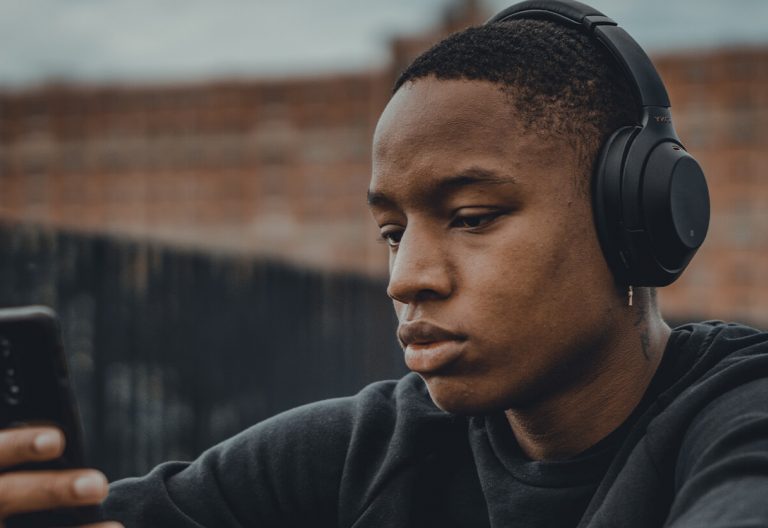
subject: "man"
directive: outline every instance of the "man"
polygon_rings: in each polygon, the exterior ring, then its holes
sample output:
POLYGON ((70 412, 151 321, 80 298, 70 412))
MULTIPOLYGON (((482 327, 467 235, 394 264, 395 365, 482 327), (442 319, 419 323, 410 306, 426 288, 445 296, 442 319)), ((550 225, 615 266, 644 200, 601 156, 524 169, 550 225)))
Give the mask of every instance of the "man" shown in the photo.
MULTIPOLYGON (((591 37, 558 22, 524 19, 489 24, 453 35, 415 61, 402 75, 375 131, 369 204, 390 254, 389 293, 400 321, 398 333, 411 374, 401 380, 374 384, 352 397, 316 403, 274 417, 209 450, 193 463, 165 463, 145 477, 116 483, 105 505, 106 515, 130 526, 328 526, 361 527, 768 526, 768 336, 740 325, 694 324, 671 330, 659 316, 653 288, 634 288, 621 279, 596 231, 591 190, 600 148, 615 129, 637 122, 640 112, 632 87, 609 54, 591 37)), ((29 473, 0 476, 2 515, 49 506, 99 502, 107 490, 97 475, 74 472, 37 478, 29 473)), ((61 436, 30 429, 0 433, 0 465, 51 457, 61 451, 61 436)))

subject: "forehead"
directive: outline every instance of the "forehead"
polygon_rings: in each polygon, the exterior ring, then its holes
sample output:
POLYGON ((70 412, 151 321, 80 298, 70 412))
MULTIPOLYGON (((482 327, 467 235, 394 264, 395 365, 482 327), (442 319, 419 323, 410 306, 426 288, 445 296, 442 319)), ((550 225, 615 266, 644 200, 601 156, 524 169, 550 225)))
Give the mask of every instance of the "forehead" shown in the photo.
POLYGON ((501 175, 508 175, 519 182, 524 182, 533 168, 539 169, 563 157, 555 155, 559 148, 556 141, 543 139, 528 131, 517 118, 510 95, 496 84, 484 81, 443 80, 431 77, 404 84, 393 97, 382 114, 374 134, 371 191, 389 193, 433 184, 436 179, 478 169, 501 175))
POLYGON ((394 95, 380 117, 374 136, 374 156, 389 155, 403 147, 423 147, 443 144, 447 142, 469 148, 472 141, 480 140, 497 132, 510 132, 509 128, 514 125, 509 96, 503 93, 498 85, 483 81, 442 80, 429 77, 404 84, 394 95), (471 137, 465 136, 469 130, 473 133, 471 137))

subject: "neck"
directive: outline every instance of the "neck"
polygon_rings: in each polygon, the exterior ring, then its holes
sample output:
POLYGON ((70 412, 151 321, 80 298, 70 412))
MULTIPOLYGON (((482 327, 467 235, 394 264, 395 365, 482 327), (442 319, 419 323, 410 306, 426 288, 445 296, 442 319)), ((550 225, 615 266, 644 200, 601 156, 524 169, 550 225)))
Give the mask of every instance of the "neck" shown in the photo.
POLYGON ((563 391, 520 408, 506 410, 506 417, 523 452, 532 460, 562 459, 581 453, 604 438, 624 422, 640 402, 660 363, 671 331, 652 306, 634 306, 626 330, 614 333, 616 337, 606 344, 605 353, 599 355, 602 359, 583 381, 563 391))

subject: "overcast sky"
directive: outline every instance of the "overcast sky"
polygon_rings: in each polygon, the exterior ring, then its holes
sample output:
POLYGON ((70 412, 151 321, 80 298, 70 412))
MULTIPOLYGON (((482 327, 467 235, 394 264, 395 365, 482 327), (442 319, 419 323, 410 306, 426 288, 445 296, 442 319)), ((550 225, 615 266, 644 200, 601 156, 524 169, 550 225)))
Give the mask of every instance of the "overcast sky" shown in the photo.
MULTIPOLYGON (((386 63, 390 36, 419 32, 436 23, 445 5, 455 0, 7 0, 0 0, 0 87, 29 85, 54 79, 78 82, 130 81, 135 82, 193 81, 219 76, 242 76, 312 74, 319 72, 364 69, 386 63)), ((595 0, 591 3, 619 22, 650 52, 672 49, 760 43, 768 45, 768 0, 595 0)), ((510 5, 513 1, 484 0, 490 12, 510 5)))

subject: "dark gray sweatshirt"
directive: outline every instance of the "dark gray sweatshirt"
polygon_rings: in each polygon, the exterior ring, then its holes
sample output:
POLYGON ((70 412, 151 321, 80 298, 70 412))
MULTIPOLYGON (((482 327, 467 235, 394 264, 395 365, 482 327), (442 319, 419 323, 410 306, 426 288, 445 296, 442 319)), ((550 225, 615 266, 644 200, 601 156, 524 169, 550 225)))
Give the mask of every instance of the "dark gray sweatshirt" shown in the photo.
POLYGON ((159 466, 145 477, 116 482, 105 505, 107 517, 122 521, 128 528, 235 527, 399 527, 558 527, 768 527, 768 335, 743 326, 709 323, 685 325, 673 331, 660 368, 640 405, 623 425, 584 454, 562 461, 531 461, 522 454, 502 413, 462 418, 435 408, 420 377, 411 374, 398 381, 375 382, 354 396, 318 402, 277 415, 208 450, 193 462, 170 462, 159 466))

